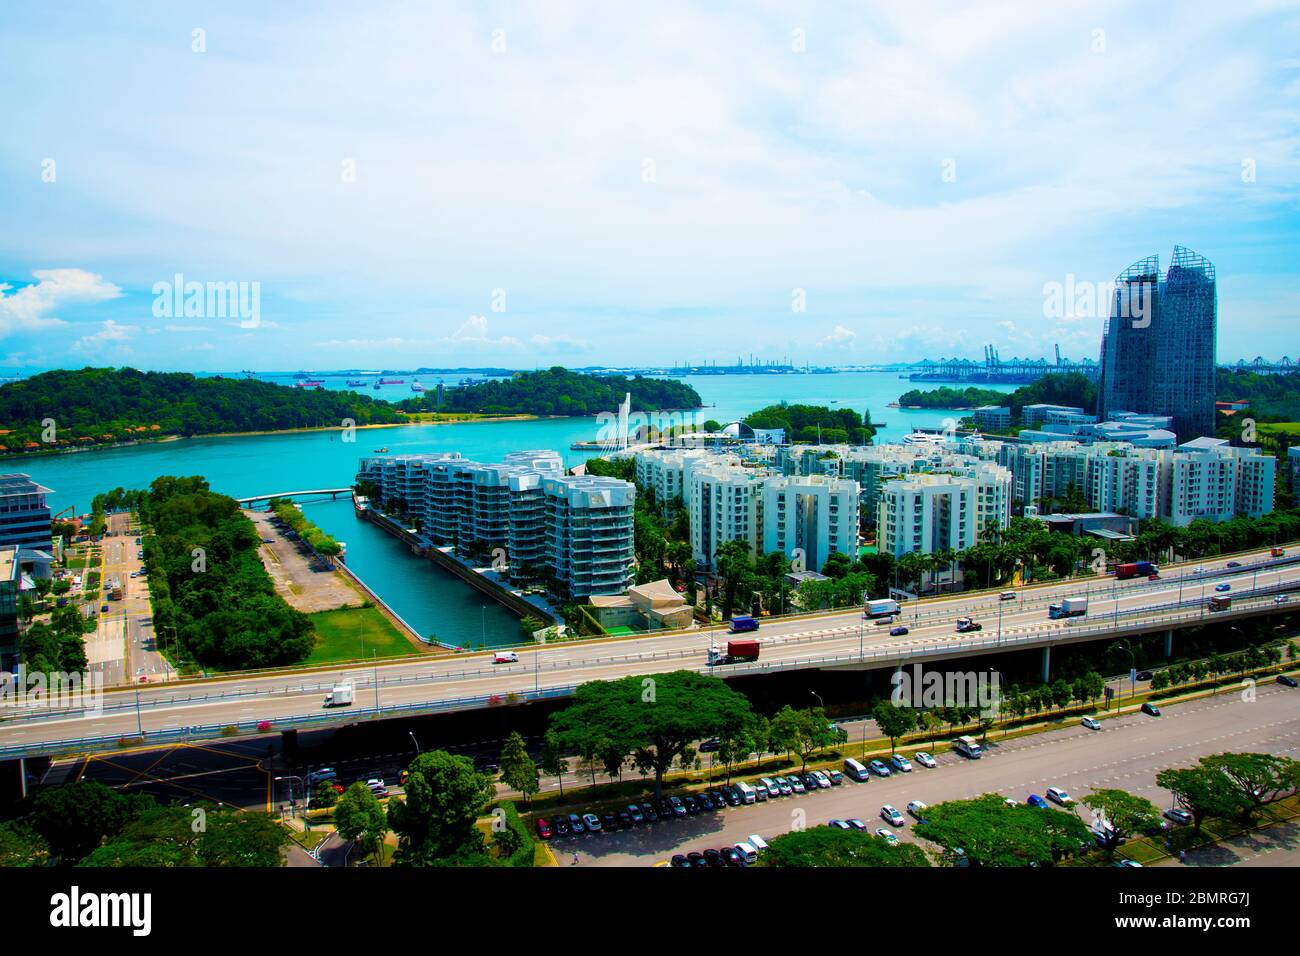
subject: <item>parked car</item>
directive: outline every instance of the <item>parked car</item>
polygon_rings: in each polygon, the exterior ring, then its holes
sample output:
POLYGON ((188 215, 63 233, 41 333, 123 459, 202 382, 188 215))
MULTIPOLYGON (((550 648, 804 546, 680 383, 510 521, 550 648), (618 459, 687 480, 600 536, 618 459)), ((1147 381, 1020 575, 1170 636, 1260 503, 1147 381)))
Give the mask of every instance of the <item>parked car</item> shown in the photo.
POLYGON ((827 826, 844 830, 848 830, 853 828, 845 820, 839 819, 831 819, 827 821, 827 826))
POLYGON ((782 796, 788 796, 793 793, 793 789, 792 785, 787 778, 782 777, 775 778, 782 796))
POLYGON ((845 820, 845 821, 852 829, 860 831, 866 831, 868 828, 867 824, 862 820, 858 818, 850 818, 845 820))
POLYGON ((605 813, 600 815, 599 821, 602 827, 606 832, 619 830, 618 818, 612 813, 605 813))
POLYGON ((719 849, 721 856, 727 866, 736 867, 742 867, 747 865, 747 863, 735 847, 730 846, 719 849))
POLYGON ((779 786, 774 778, 763 777, 759 782, 767 791, 770 797, 776 798, 782 796, 779 786))
POLYGON ((633 824, 639 824, 643 822, 645 818, 641 808, 637 804, 627 806, 626 810, 633 824))
POLYGON ((912 766, 905 756, 898 754, 894 754, 890 760, 890 764, 896 769, 902 772, 907 773, 912 772, 912 766))
POLYGON ((889 844, 897 844, 898 840, 895 834, 891 831, 883 827, 878 829, 874 832, 876 836, 886 840, 889 844))
POLYGON ((713 798, 708 792, 703 792, 696 795, 696 799, 699 807, 702 811, 711 811, 715 809, 713 798))
POLYGON ((1124 858, 1115 862, 1112 866, 1123 868, 1141 868, 1143 865, 1135 860, 1124 858))
POLYGON ((769 792, 764 784, 760 781, 756 781, 750 784, 753 791, 756 802, 765 802, 769 797, 769 792))
POLYGON ((570 813, 568 816, 569 827, 574 835, 580 835, 586 832, 586 827, 582 817, 575 813, 570 813))
POLYGON ((1277 676, 1277 683, 1293 688, 1300 686, 1295 678, 1288 675, 1283 674, 1277 676))
POLYGON ((698 747, 699 752, 705 753, 716 752, 721 748, 721 743, 719 739, 715 738, 711 738, 702 742, 698 747))
POLYGON ((931 769, 937 767, 937 762, 933 756, 923 750, 913 755, 913 759, 922 766, 931 769))
POLYGON ((806 788, 802 780, 797 775, 792 775, 786 779, 788 779, 789 785, 795 794, 802 794, 806 793, 806 788))
POLYGON ((619 810, 616 815, 619 829, 629 829, 634 825, 633 820, 628 810, 619 810))
POLYGON ((651 823, 657 822, 659 818, 659 814, 651 802, 645 802, 640 805, 644 822, 651 823))
POLYGON ((726 865, 720 853, 717 849, 710 848, 703 851, 703 855, 706 866, 713 867, 722 867, 726 865))
POLYGON ((832 786, 838 786, 842 785, 844 777, 840 771, 832 769, 823 772, 828 778, 832 786))
POLYGON ((724 798, 729 806, 733 807, 740 806, 743 801, 739 792, 733 787, 725 787, 722 791, 724 798))
POLYGON ((594 813, 583 814, 582 821, 587 830, 592 833, 599 832, 602 828, 602 824, 600 818, 594 813))
POLYGON ((1057 787, 1048 787, 1046 791, 1046 798, 1062 806, 1068 806, 1074 802, 1073 798, 1064 789, 1057 787))
POLYGON ((1187 825, 1191 823, 1193 818, 1189 811, 1179 808, 1171 808, 1163 811, 1163 816, 1173 822, 1182 825, 1187 825))
POLYGON ((1160 717, 1161 713, 1158 707, 1149 702, 1146 702, 1141 705, 1141 712, 1152 717, 1160 717))
POLYGON ((893 826, 898 827, 904 826, 906 822, 902 814, 894 807, 890 805, 886 805, 881 808, 880 817, 893 826))
POLYGON ((548 840, 552 838, 553 834, 552 828, 547 820, 543 818, 539 818, 536 822, 536 828, 539 839, 548 840))
POLYGON ((693 795, 688 795, 682 798, 682 802, 688 815, 697 815, 701 809, 698 798, 693 795))
POLYGON ((890 636, 905 636, 910 633, 908 627, 900 625, 892 628, 889 632, 890 636))
POLYGON ((561 816, 555 819, 552 825, 554 832, 557 836, 567 836, 571 834, 572 830, 567 817, 561 816))
POLYGON ((928 805, 922 801, 918 800, 913 800, 908 803, 906 809, 914 818, 921 819, 923 816, 923 812, 928 809, 928 805))
POLYGON ((747 837, 746 842, 752 846, 760 853, 767 851, 769 846, 762 836, 758 834, 752 834, 747 837))
POLYGON ((1040 796, 1036 794, 1030 794, 1027 799, 1026 802, 1029 806, 1040 809, 1045 809, 1049 808, 1049 803, 1040 796))
POLYGON ((675 868, 689 868, 694 866, 685 854, 675 854, 670 861, 670 867, 675 868))
POLYGON ((878 759, 873 759, 869 764, 870 771, 880 777, 887 777, 891 776, 892 772, 888 766, 878 759))
POLYGON ((1101 726, 1099 721, 1092 717, 1085 716, 1081 720, 1081 724, 1086 728, 1092 730, 1100 730, 1101 726))
POLYGON ((692 851, 686 855, 688 860, 693 867, 704 867, 708 865, 702 852, 696 851, 692 851))
POLYGON ((824 772, 819 770, 812 773, 814 780, 821 789, 830 789, 832 785, 829 776, 824 772))
POLYGON ((682 798, 673 796, 668 799, 670 810, 674 817, 679 818, 683 818, 687 816, 687 810, 682 798))

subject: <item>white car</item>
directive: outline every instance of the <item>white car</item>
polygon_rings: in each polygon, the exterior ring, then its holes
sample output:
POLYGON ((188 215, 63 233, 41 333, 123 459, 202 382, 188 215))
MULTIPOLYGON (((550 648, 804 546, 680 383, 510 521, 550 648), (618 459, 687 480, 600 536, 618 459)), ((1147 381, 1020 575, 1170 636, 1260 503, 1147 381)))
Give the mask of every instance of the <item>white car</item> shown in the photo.
POLYGON ((1086 716, 1082 718, 1081 723, 1085 728, 1092 730, 1100 730, 1101 728, 1100 722, 1094 718, 1086 716))
POLYGON ((812 772, 812 776, 821 789, 830 789, 832 785, 830 779, 823 771, 818 770, 812 772))
POLYGON ((1004 802, 1006 806, 1011 807, 1016 807, 1020 805, 1019 801, 1013 798, 1005 798, 1004 802))
POLYGON ((909 813, 916 818, 921 819, 925 810, 929 808, 925 802, 918 800, 913 800, 908 803, 906 808, 909 813))
POLYGON ((1068 806, 1074 802, 1072 797, 1063 789, 1056 787, 1048 787, 1046 791, 1046 795, 1049 800, 1062 806, 1068 806))
POLYGON ((904 773, 908 773, 912 772, 912 766, 910 762, 907 758, 900 754, 895 754, 890 761, 893 767, 904 773))
POLYGON ((747 837, 746 842, 754 848, 757 852, 761 853, 768 850, 769 846, 760 834, 752 834, 747 837))
POLYGON ((927 752, 923 751, 914 753, 913 759, 922 766, 931 769, 935 768, 937 765, 935 758, 927 752))
POLYGON ((517 653, 512 651, 504 651, 502 652, 495 652, 493 660, 493 664, 514 663, 518 662, 519 658, 517 653))
POLYGON ((602 831, 602 824, 600 819, 595 813, 587 813, 581 817, 588 831, 593 833, 602 831))
POLYGON ((886 805, 881 808, 880 817, 893 826, 898 827, 904 826, 906 821, 902 814, 894 807, 890 805, 886 805))
POLYGON ((897 844, 898 840, 895 834, 891 831, 883 827, 878 829, 874 832, 876 836, 886 840, 889 844, 897 844))

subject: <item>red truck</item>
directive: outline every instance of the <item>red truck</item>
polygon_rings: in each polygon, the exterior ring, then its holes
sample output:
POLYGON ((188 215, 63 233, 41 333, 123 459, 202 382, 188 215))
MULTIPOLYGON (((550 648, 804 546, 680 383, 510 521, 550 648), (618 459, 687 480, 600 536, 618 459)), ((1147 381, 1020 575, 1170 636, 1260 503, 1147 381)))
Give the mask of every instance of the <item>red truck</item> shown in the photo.
POLYGON ((712 647, 709 652, 708 664, 727 664, 756 661, 759 657, 760 649, 759 641, 752 639, 728 640, 726 653, 722 654, 716 647, 712 647))
POLYGON ((1150 561, 1140 561, 1138 562, 1120 564, 1115 567, 1115 575, 1118 581, 1140 576, 1149 576, 1159 573, 1159 568, 1150 561))

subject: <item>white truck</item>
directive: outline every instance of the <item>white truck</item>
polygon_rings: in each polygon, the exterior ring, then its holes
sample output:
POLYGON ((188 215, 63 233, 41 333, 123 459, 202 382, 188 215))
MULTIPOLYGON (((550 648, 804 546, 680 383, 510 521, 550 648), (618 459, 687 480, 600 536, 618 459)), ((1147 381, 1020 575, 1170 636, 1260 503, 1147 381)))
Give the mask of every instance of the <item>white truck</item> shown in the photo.
POLYGON ((1086 616, 1088 607, 1088 597, 1065 597, 1061 602, 1049 605, 1049 618, 1058 619, 1086 616))
POLYGON ((354 687, 352 683, 346 682, 334 686, 331 691, 324 697, 324 707, 349 706, 354 702, 354 687))
POLYGON ((870 618, 894 615, 900 613, 900 606, 897 600, 890 599, 867 600, 864 610, 864 616, 870 618))
POLYGON ((969 759, 979 759, 983 752, 982 747, 972 736, 964 736, 957 739, 953 747, 955 751, 965 756, 969 759))

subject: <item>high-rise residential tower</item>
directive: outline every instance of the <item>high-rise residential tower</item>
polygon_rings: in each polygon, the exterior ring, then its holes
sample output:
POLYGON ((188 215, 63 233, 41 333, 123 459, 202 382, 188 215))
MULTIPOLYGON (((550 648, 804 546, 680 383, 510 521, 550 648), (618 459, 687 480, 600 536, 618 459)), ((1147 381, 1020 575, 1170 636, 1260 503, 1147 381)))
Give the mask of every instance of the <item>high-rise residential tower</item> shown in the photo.
POLYGON ((1174 430, 1180 442, 1214 434, 1217 315, 1217 289, 1214 265, 1186 247, 1175 246, 1171 266, 1161 277, 1157 255, 1138 261, 1119 275, 1103 337, 1097 415, 1104 421, 1118 411, 1172 416, 1174 430))

